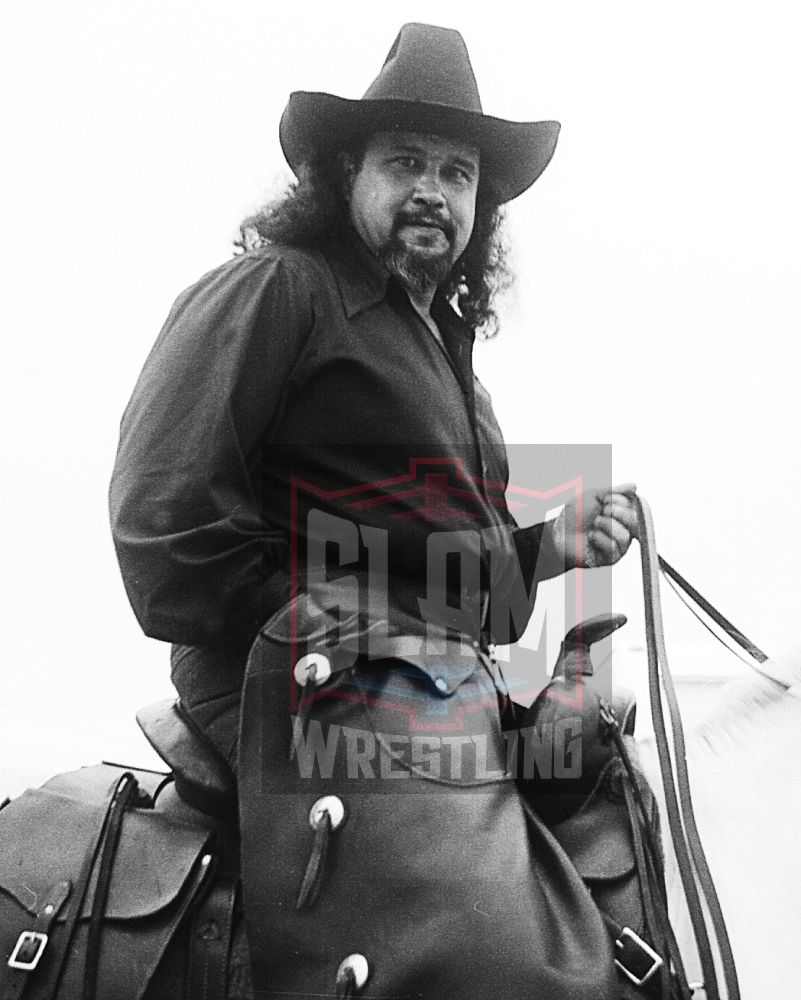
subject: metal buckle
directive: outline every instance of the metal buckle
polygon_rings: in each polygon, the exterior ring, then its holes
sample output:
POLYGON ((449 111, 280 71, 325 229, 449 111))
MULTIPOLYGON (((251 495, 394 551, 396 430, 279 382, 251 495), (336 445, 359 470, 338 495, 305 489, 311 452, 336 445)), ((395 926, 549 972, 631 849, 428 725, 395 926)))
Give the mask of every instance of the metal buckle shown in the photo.
POLYGON ((663 960, 656 951, 628 927, 624 927, 614 944, 619 951, 625 952, 626 946, 621 939, 627 938, 651 960, 651 965, 644 975, 639 976, 626 967, 619 958, 614 959, 615 964, 635 986, 640 987, 653 977, 663 964, 663 960))
POLYGON ((48 941, 48 935, 42 932, 30 931, 23 931, 20 935, 8 960, 7 965, 12 968, 27 971, 33 971, 39 963, 48 941))

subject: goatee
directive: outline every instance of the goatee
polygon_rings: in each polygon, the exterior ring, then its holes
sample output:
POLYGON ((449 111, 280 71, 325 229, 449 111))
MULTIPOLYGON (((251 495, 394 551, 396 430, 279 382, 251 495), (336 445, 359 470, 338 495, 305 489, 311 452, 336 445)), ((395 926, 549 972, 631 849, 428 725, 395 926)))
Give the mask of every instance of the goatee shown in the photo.
POLYGON ((407 246, 398 240, 393 240, 379 253, 379 259, 389 272, 405 285, 416 291, 421 292, 432 285, 439 286, 447 280, 453 265, 452 253, 447 251, 434 255, 407 246))
POLYGON ((413 290, 421 292, 432 285, 439 286, 447 280, 455 263, 452 250, 455 233, 450 221, 432 213, 401 213, 396 219, 389 239, 378 255, 382 264, 405 285, 413 290), (421 225, 433 225, 440 229, 448 245, 437 253, 428 247, 411 246, 401 238, 401 230, 407 226, 421 225))

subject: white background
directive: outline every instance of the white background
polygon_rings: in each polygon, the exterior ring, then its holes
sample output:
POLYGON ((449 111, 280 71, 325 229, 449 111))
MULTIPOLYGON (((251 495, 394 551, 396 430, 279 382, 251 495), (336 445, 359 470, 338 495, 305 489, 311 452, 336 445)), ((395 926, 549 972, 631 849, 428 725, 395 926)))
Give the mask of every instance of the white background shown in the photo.
MULTIPOLYGON (((0 690, 0 794, 101 756, 146 765, 151 759, 132 722, 136 707, 169 694, 167 647, 142 637, 124 596, 107 527, 106 496, 120 416, 147 352, 177 292, 229 256, 239 218, 256 208, 285 169, 277 139, 277 121, 291 89, 323 90, 358 98, 374 77, 402 21, 421 20, 459 28, 467 41, 487 112, 510 118, 559 118, 564 127, 554 161, 533 189, 509 209, 519 281, 499 339, 478 348, 476 361, 509 442, 612 442, 616 478, 635 479, 654 509, 661 552, 769 652, 789 644, 798 616, 798 496, 801 483, 796 435, 801 146, 798 123, 799 71, 793 5, 780 2, 598 2, 446 4, 212 2, 173 0, 34 2, 5 4, 0 22, 3 111, 2 298, 2 686, 0 690)), ((704 670, 708 647, 685 615, 669 610, 669 635, 687 670, 704 670)), ((636 556, 615 569, 616 609, 632 614, 628 646, 640 642, 636 556)))

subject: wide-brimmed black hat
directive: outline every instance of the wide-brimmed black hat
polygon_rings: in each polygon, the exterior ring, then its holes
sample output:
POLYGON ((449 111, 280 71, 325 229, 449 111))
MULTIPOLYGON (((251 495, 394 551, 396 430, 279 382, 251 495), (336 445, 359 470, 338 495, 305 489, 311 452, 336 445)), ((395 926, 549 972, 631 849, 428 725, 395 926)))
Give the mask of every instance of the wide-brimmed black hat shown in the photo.
POLYGON ((414 22, 402 27, 377 78, 359 100, 349 100, 325 93, 299 91, 291 94, 280 123, 280 142, 289 165, 297 173, 300 164, 329 157, 364 137, 379 131, 406 130, 442 135, 474 145, 480 150, 482 174, 489 178, 499 202, 507 202, 525 191, 545 169, 554 151, 560 127, 558 121, 515 122, 484 115, 478 90, 465 42, 458 31, 414 22))

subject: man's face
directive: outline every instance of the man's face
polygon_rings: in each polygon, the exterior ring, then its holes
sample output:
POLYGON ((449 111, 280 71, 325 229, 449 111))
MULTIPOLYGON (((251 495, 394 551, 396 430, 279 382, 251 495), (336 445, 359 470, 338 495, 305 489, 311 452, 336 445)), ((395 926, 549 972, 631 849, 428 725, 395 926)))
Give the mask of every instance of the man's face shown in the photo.
POLYGON ((479 153, 474 147, 448 138, 412 132, 382 132, 371 137, 367 143, 361 167, 352 179, 350 194, 350 215, 352 223, 363 240, 389 270, 408 286, 418 290, 442 283, 467 246, 473 229, 479 173, 479 153))

